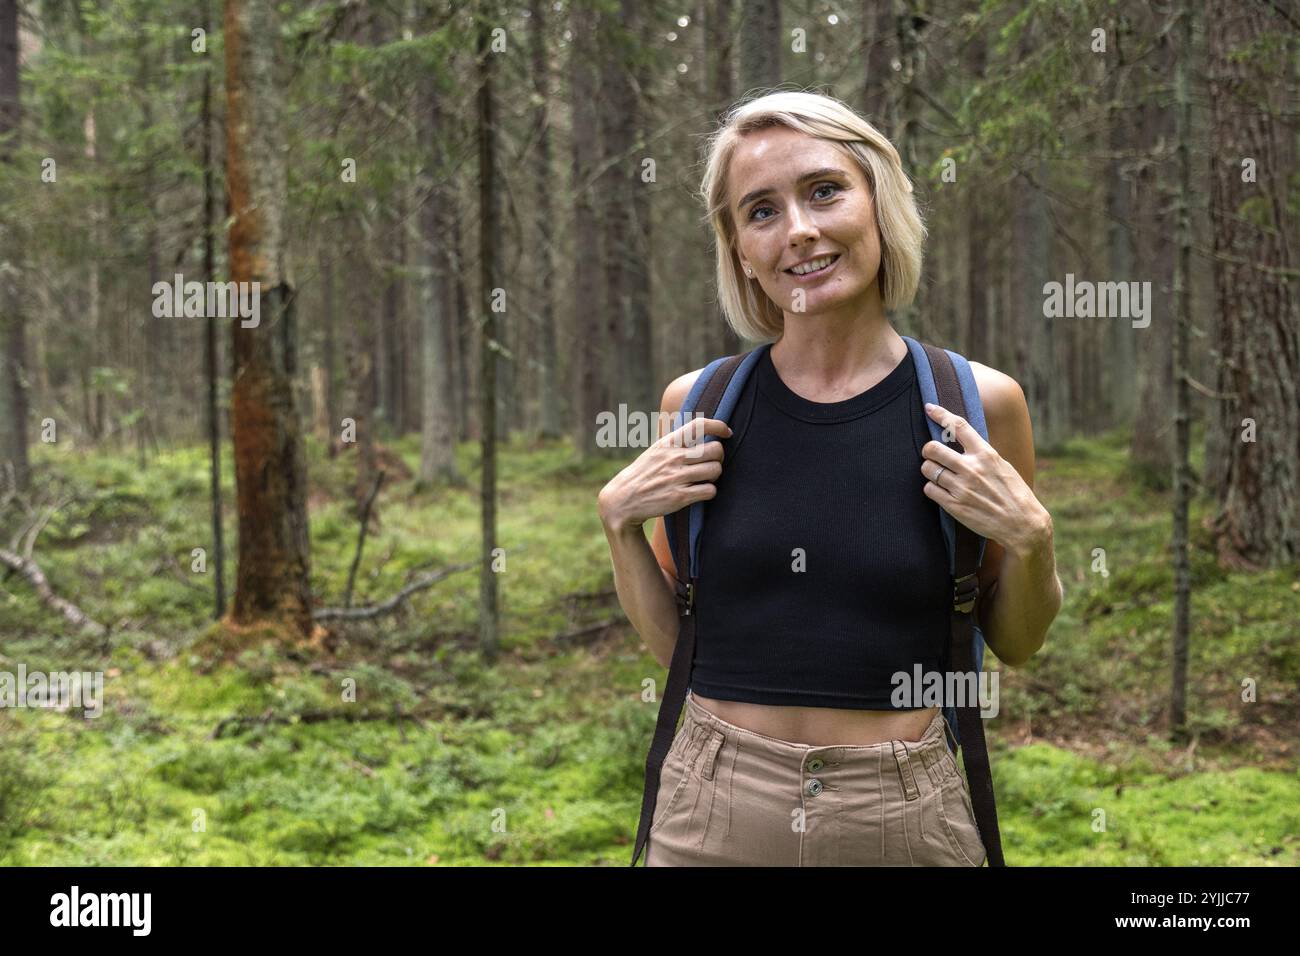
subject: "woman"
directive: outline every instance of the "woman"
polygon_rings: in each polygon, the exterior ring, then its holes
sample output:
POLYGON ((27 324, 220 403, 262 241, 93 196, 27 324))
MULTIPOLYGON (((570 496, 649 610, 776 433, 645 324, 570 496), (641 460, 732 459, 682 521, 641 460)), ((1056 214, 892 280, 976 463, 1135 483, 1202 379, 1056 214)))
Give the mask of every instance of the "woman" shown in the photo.
MULTIPOLYGON (((749 340, 772 341, 748 378, 731 421, 686 425, 661 438, 607 484, 598 497, 620 602, 658 661, 668 667, 678 632, 674 560, 660 519, 648 546, 642 523, 710 498, 699 558, 695 656, 685 717, 664 763, 646 865, 981 865, 986 861, 965 782, 942 735, 949 730, 939 707, 895 704, 897 675, 945 668, 952 592, 938 508, 987 539, 976 611, 987 643, 1005 665, 1021 665, 1038 650, 1061 603, 1050 516, 1032 491, 1034 460, 1030 420, 1022 390, 1010 376, 972 361, 990 440, 945 408, 922 409, 911 353, 885 313, 911 301, 919 280, 925 231, 896 149, 863 118, 834 98, 805 92, 777 92, 734 107, 712 138, 702 190, 715 229, 720 300, 729 324, 749 340), (953 429, 965 455, 928 439, 926 413, 953 429), (687 434, 719 437, 692 449, 687 434)), ((663 412, 678 412, 700 370, 673 380, 663 395, 663 412)))

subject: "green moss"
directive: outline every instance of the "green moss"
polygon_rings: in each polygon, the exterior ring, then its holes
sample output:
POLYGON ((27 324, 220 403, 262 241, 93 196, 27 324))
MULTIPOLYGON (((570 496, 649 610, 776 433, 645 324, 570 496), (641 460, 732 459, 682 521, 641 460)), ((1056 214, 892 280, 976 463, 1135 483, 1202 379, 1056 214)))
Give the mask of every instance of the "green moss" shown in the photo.
MULTIPOLYGON (((56 473, 80 495, 43 533, 37 554, 55 589, 115 628, 106 642, 73 633, 14 579, 5 585, 2 669, 90 669, 104 672, 105 712, 99 719, 33 709, 0 713, 0 863, 72 865, 627 864, 640 803, 643 767, 659 704, 640 700, 644 681, 662 690, 665 675, 629 627, 558 642, 556 636, 621 616, 594 498, 623 461, 576 461, 567 442, 531 444, 517 437, 501 450, 498 541, 507 559, 499 575, 502 654, 488 667, 477 652, 478 576, 463 572, 413 596, 400 613, 341 631, 336 656, 312 662, 255 639, 237 645, 222 664, 221 626, 213 626, 206 450, 196 445, 149 458, 34 449, 37 468, 56 473), (194 547, 209 549, 207 575, 189 569, 194 547)), ((1001 715, 989 728, 1004 846, 1016 865, 1296 865, 1300 776, 1266 741, 1295 737, 1300 656, 1292 631, 1300 606, 1292 568, 1249 575, 1218 569, 1203 522, 1211 503, 1195 501, 1191 523, 1193 592, 1188 704, 1195 749, 1166 740, 1173 601, 1168 497, 1126 476, 1128 437, 1119 431, 1040 456, 1036 490, 1052 512, 1066 602, 1042 649, 1022 668, 1003 669, 1001 715)), ((478 557, 477 445, 465 442, 456 453, 466 484, 421 487, 415 479, 386 483, 354 588, 358 605, 389 596, 416 574, 478 557)), ((312 586, 322 604, 339 604, 356 543, 351 456, 331 458, 310 439, 312 586)), ((230 582, 234 577, 234 486, 227 455, 223 475, 230 582)), ((407 435, 387 446, 416 471, 419 437, 407 435)))

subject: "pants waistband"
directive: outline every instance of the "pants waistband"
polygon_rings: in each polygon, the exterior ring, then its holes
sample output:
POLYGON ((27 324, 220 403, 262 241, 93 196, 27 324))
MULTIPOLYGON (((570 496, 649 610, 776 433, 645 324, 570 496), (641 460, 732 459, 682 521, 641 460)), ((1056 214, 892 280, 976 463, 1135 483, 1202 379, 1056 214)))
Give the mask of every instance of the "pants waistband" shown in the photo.
POLYGON ((840 754, 850 758, 869 757, 882 753, 892 754, 901 759, 921 760, 926 767, 937 767, 949 752, 944 734, 950 732, 942 709, 935 714, 919 740, 893 739, 865 745, 840 744, 822 745, 802 744, 773 737, 740 727, 724 720, 705 708, 688 692, 686 699, 686 720, 697 726, 712 728, 723 738, 742 738, 749 744, 759 744, 773 756, 799 765, 808 755, 832 753, 840 754))

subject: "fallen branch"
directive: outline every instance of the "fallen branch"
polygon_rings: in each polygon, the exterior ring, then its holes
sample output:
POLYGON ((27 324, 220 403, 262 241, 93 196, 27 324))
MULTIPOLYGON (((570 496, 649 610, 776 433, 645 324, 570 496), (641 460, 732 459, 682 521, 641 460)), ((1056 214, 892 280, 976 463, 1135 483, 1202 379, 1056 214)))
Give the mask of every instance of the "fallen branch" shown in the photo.
POLYGON ((108 630, 75 605, 54 593, 45 576, 37 564, 32 560, 7 549, 0 548, 0 562, 24 577, 36 592, 42 603, 61 614, 70 622, 78 627, 85 628, 98 636, 104 636, 108 630))
POLYGON ((334 619, 351 620, 372 619, 395 611, 414 593, 425 589, 455 573, 477 566, 478 562, 466 562, 435 572, 420 576, 404 587, 395 595, 387 600, 378 604, 354 608, 350 607, 318 608, 313 611, 312 618, 317 621, 334 619))

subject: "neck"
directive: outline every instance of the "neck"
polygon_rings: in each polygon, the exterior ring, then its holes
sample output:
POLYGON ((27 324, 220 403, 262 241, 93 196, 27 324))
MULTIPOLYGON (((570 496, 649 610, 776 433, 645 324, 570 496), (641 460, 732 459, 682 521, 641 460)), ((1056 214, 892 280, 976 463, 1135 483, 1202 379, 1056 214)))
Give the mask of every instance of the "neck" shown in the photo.
POLYGON ((770 348, 771 361, 787 384, 799 383, 811 391, 844 387, 863 389, 880 380, 902 361, 907 351, 907 346, 885 315, 874 283, 866 304, 860 301, 852 307, 814 314, 787 313, 783 333, 770 348))

